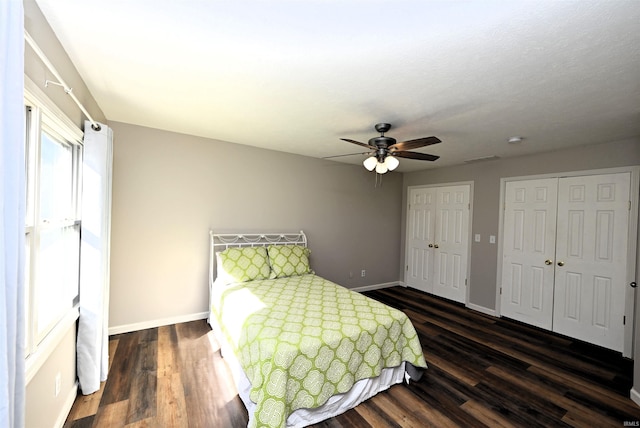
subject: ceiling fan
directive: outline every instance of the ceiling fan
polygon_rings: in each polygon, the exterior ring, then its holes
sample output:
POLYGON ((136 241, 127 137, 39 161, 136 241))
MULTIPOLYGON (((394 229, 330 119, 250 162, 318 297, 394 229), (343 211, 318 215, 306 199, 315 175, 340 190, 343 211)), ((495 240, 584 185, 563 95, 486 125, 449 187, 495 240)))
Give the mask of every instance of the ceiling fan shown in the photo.
POLYGON ((364 154, 372 155, 363 161, 363 165, 370 171, 376 170, 377 174, 383 174, 396 168, 400 164, 396 157, 429 161, 436 161, 440 156, 409 151, 409 150, 440 143, 440 139, 434 136, 415 139, 402 142, 396 142, 396 139, 383 135, 392 127, 387 123, 380 123, 375 125, 376 131, 381 133, 380 136, 369 139, 368 144, 345 138, 341 138, 341 140, 367 148, 371 151, 364 154))

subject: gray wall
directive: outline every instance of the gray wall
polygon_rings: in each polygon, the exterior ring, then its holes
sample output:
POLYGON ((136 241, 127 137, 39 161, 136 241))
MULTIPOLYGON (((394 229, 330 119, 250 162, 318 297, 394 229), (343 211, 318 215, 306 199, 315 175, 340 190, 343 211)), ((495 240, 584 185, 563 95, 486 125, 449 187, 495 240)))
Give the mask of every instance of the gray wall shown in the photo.
POLYGON ((375 175, 361 167, 120 123, 111 122, 114 133, 114 178, 113 185, 110 326, 112 331, 123 331, 200 315, 208 310, 208 229, 219 232, 250 231, 280 232, 304 230, 309 240, 312 267, 318 274, 347 287, 357 287, 398 281, 400 255, 402 175, 394 173, 386 174, 381 187, 375 187, 375 175), (366 269, 366 278, 359 277, 361 269, 366 269))
MULTIPOLYGON (((64 422, 76 392, 75 384, 76 380, 75 364, 76 360, 75 341, 76 329, 74 323, 67 331, 62 333, 60 341, 27 386, 26 391, 26 428, 52 427, 55 421, 64 422), (58 396, 54 396, 55 377, 59 372, 61 379, 61 390, 58 396)), ((89 91, 36 4, 34 0, 24 0, 25 28, 43 51, 96 121, 106 122, 105 118, 89 91)), ((85 119, 81 111, 61 87, 53 85, 45 88, 44 84, 47 79, 56 80, 25 42, 25 74, 82 130, 85 119)))
MULTIPOLYGON (((474 181, 473 200, 472 236, 477 233, 483 238, 480 243, 472 242, 470 258, 469 303, 493 310, 496 302, 497 260, 498 244, 489 244, 488 235, 494 235, 499 239, 499 218, 500 178, 625 166, 640 165, 640 139, 587 146, 533 155, 468 164, 453 167, 439 168, 404 174, 403 186, 402 217, 402 229, 404 230, 406 219, 407 187, 463 181, 474 181)), ((404 252, 405 238, 403 234, 402 239, 402 258, 404 261, 404 252)))

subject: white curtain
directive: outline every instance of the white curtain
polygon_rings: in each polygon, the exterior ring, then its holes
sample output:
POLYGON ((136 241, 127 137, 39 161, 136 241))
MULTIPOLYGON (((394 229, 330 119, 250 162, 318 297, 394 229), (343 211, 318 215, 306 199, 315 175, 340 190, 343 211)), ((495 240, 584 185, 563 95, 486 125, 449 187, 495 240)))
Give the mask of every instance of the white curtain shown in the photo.
POLYGON ((113 137, 111 128, 100 123, 100 130, 92 129, 91 122, 85 121, 82 180, 82 221, 81 244, 80 289, 80 315, 78 327, 77 350, 77 370, 81 392, 85 395, 93 393, 100 388, 100 382, 107 380, 108 364, 108 321, 109 299, 109 269, 112 163, 113 137))
POLYGON ((25 372, 24 339, 25 324, 24 313, 24 292, 25 184, 24 105, 24 24, 23 4, 21 0, 0 1, 0 283, 0 427, 24 427, 25 372))

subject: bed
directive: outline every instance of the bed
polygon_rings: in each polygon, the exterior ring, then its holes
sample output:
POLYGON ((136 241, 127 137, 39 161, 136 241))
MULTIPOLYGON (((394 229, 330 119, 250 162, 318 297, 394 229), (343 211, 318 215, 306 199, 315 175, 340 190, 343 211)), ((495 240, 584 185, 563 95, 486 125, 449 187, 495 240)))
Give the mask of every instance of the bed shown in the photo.
POLYGON ((210 313, 208 321, 221 348, 222 355, 230 367, 241 398, 249 414, 249 427, 294 427, 310 425, 340 414, 395 384, 419 379, 426 364, 416 331, 407 316, 402 312, 315 275, 310 266, 306 235, 301 231, 294 233, 217 234, 210 232, 210 313))

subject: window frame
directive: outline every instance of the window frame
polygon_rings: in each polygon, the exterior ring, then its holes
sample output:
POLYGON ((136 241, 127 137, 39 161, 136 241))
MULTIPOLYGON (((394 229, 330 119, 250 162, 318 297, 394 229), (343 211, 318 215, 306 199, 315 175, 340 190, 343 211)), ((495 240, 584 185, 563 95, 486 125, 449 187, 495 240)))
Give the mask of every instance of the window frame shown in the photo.
POLYGON ((26 153, 25 162, 26 196, 25 217, 25 354, 26 381, 29 382, 73 326, 79 317, 79 266, 81 219, 81 208, 83 133, 46 95, 39 87, 25 75, 24 101, 26 112, 24 135, 26 153), (78 278, 76 295, 68 308, 61 307, 60 312, 38 333, 37 293, 35 289, 36 271, 39 261, 39 238, 42 231, 58 228, 62 230, 72 226, 76 231, 78 239, 78 278), (72 185, 71 194, 72 209, 67 213, 72 217, 50 224, 45 223, 39 218, 41 155, 42 135, 43 131, 49 137, 71 150, 72 185))

